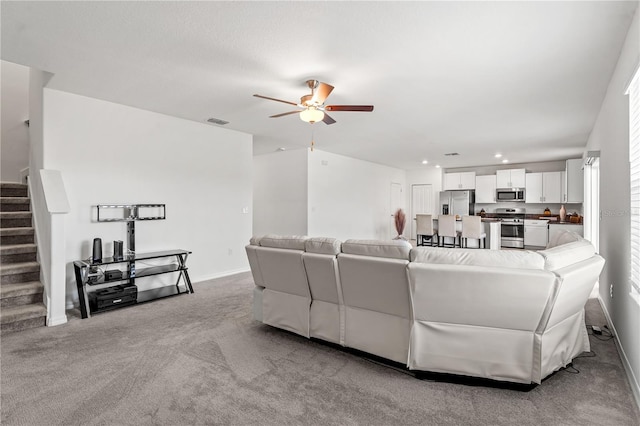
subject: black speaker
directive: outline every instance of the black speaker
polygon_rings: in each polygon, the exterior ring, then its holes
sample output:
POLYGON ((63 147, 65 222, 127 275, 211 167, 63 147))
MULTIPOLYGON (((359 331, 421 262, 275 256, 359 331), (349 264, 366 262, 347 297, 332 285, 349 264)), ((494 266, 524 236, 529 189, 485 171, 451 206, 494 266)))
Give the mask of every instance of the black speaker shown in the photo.
POLYGON ((113 245, 113 259, 116 260, 122 260, 123 258, 123 241, 119 240, 114 240, 113 245))
POLYGON ((102 260, 102 243, 101 238, 94 238, 93 243, 93 251, 92 260, 94 263, 103 261, 102 260))

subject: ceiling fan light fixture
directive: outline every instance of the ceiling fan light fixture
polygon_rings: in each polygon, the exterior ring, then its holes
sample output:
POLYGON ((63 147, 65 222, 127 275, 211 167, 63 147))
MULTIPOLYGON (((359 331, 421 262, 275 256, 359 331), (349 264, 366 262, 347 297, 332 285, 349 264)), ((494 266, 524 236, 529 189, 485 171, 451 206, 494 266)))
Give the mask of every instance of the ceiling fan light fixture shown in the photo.
POLYGON ((308 108, 300 112, 300 118, 301 120, 312 124, 319 121, 322 121, 324 117, 324 112, 314 107, 308 107, 308 108))

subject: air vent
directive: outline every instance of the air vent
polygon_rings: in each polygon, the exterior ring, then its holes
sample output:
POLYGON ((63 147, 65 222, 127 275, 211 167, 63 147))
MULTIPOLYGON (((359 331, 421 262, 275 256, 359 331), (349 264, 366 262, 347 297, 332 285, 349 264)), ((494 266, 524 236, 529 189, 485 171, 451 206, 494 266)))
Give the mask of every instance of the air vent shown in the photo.
POLYGON ((447 153, 443 154, 446 156, 456 156, 460 155, 459 153, 455 152, 451 153, 447 153))
POLYGON ((229 123, 228 121, 223 120, 215 118, 210 118, 206 121, 213 124, 221 125, 225 125, 229 123))

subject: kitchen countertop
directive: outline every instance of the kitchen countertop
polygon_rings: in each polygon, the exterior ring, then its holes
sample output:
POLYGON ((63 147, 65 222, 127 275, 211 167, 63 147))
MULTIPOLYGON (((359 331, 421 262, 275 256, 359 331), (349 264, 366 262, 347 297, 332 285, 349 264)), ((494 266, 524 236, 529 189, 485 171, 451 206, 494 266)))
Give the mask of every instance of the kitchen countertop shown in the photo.
POLYGON ((581 221, 580 223, 565 221, 551 221, 550 220, 549 225, 583 225, 583 223, 581 221))

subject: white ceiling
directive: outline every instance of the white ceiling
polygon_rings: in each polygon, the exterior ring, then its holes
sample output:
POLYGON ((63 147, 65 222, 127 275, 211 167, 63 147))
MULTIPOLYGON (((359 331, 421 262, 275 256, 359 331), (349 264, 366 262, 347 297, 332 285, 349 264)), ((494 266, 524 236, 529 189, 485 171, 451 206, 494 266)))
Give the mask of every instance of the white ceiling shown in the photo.
POLYGON ((501 151, 512 163, 548 161, 580 156, 597 115, 638 2, 322 2, 1 2, 1 59, 55 73, 49 87, 202 122, 213 117, 231 122, 223 127, 254 134, 254 154, 309 146, 313 129, 316 148, 408 170, 434 166, 457 167, 497 164, 494 154, 501 151), (327 104, 375 104, 373 113, 332 112, 336 125, 306 124, 293 115, 272 119, 267 116, 296 109, 285 104, 256 98, 254 93, 296 102, 308 91, 304 81, 312 77, 336 86, 327 104), (459 157, 444 157, 448 152, 459 152, 459 157))

